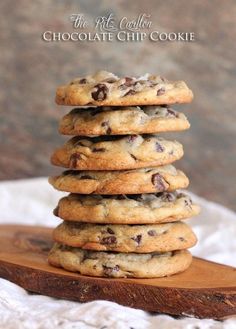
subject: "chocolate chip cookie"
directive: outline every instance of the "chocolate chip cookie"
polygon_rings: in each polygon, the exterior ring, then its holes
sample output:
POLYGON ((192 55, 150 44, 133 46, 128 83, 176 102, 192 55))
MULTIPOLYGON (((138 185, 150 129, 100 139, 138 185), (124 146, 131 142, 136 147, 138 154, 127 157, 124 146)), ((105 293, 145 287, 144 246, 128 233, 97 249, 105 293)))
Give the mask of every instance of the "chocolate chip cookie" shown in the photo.
POLYGON ((73 221, 95 223, 128 224, 152 224, 157 223, 172 222, 194 216, 199 213, 199 207, 191 202, 193 201, 185 193, 171 192, 156 193, 158 194, 115 195, 111 196, 72 194, 59 200, 58 206, 53 213, 64 220, 73 221))
POLYGON ((111 136, 106 136, 91 138, 74 137, 61 147, 55 151, 51 158, 52 164, 72 169, 83 170, 115 170, 132 169, 158 166, 168 164, 177 160, 183 156, 183 147, 179 142, 166 140, 155 136, 155 135, 146 136, 136 135, 131 135, 123 137, 111 136))
POLYGON ((115 278, 124 277, 145 278, 162 277, 174 274, 183 271, 189 267, 192 261, 192 257, 189 251, 185 250, 162 253, 152 253, 146 254, 128 253, 99 252, 80 249, 59 244, 56 243, 49 254, 48 260, 50 264, 57 267, 61 267, 69 271, 81 273, 83 275, 103 277, 111 277, 115 278))
POLYGON ((68 222, 63 221, 53 232, 53 237, 56 242, 69 246, 76 247, 83 249, 102 251, 133 252, 138 253, 165 252, 186 249, 194 246, 197 240, 195 235, 192 230, 187 224, 181 222, 147 225, 109 225, 68 222))
POLYGON ((138 106, 134 107, 97 107, 82 109, 84 108, 76 108, 62 118, 59 125, 59 133, 66 135, 78 135, 82 136, 105 135, 118 135, 135 134, 156 133, 172 131, 179 131, 187 129, 191 126, 190 125, 186 117, 183 113, 180 113, 167 106, 145 106, 141 107, 138 106))
POLYGON ((189 181, 185 174, 171 165, 167 165, 158 167, 119 171, 83 171, 69 170, 64 172, 59 176, 49 177, 49 183, 55 188, 62 191, 83 194, 132 194, 151 193, 167 191, 171 191, 182 188, 187 188, 189 181))
POLYGON ((184 81, 169 81, 163 77, 147 74, 141 77, 118 77, 111 73, 104 71, 100 71, 95 74, 77 78, 73 80, 67 85, 58 87, 56 93, 56 103, 62 105, 73 105, 85 106, 89 105, 102 106, 116 106, 149 105, 158 105, 180 103, 188 103, 192 101, 193 97, 193 94, 184 81))

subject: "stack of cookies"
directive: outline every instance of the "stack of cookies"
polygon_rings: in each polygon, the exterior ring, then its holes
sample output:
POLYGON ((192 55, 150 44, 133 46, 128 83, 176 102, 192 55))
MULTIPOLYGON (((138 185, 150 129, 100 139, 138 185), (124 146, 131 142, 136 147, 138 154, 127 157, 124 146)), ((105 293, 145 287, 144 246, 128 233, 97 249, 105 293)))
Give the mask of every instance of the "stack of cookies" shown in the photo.
POLYGON ((126 77, 120 78, 109 72, 101 71, 98 73, 74 80, 70 84, 57 88, 56 104, 79 106, 63 117, 60 123, 59 130, 61 134, 73 136, 66 144, 55 151, 51 159, 53 165, 69 168, 59 176, 50 177, 49 181, 57 190, 71 192, 68 196, 62 198, 54 211, 55 215, 64 220, 53 232, 54 245, 49 255, 49 263, 54 266, 92 276, 149 278, 166 276, 183 271, 189 267, 192 257, 187 249, 195 245, 196 237, 189 226, 181 220, 197 215, 200 210, 185 193, 176 191, 188 187, 189 181, 185 174, 170 164, 183 157, 183 148, 179 142, 163 139, 158 134, 162 132, 178 131, 188 129, 190 125, 185 115, 170 108, 171 103, 189 103, 193 97, 192 92, 183 81, 171 82, 159 76, 147 75, 137 78, 126 77))

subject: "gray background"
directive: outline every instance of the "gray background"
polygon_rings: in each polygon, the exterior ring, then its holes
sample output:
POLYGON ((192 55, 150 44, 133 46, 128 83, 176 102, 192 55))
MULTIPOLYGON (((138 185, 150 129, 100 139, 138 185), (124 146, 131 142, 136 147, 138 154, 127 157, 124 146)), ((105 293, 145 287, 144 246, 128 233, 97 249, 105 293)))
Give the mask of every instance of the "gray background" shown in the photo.
POLYGON ((59 171, 50 165, 49 158, 54 148, 64 140, 57 132, 58 119, 67 112, 69 108, 56 106, 54 102, 55 87, 77 76, 92 72, 100 68, 126 75, 139 75, 147 72, 160 74, 170 79, 184 79, 194 91, 195 99, 191 105, 184 105, 180 108, 186 113, 192 125, 189 131, 170 135, 184 144, 185 156, 176 166, 182 168, 191 179, 190 189, 202 196, 221 203, 236 210, 235 193, 235 168, 236 112, 235 84, 236 70, 235 64, 236 4, 234 0, 225 1, 217 0, 144 1, 140 0, 132 1, 51 1, 43 0, 33 1, 20 0, 16 1, 1 1, 0 6, 1 17, 0 22, 1 43, 0 60, 1 73, 0 86, 1 117, 0 124, 0 179, 12 179, 48 175, 59 171), (41 33, 46 30, 61 31, 69 31, 71 25, 68 19, 69 14, 83 12, 89 19, 112 12, 119 17, 126 15, 130 18, 135 18, 141 13, 152 13, 152 29, 163 31, 194 31, 198 40, 194 43, 169 42, 157 43, 152 42, 74 43, 47 43, 41 40, 41 33))

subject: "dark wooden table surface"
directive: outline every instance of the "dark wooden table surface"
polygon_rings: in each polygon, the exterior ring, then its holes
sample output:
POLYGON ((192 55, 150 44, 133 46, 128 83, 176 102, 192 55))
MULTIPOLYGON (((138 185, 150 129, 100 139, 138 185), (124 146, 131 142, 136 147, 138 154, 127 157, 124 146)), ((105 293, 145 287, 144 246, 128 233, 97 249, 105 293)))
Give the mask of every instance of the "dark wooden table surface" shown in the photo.
POLYGON ((190 131, 170 135, 184 143, 185 157, 176 164, 187 173, 191 180, 190 189, 202 196, 225 205, 236 210, 235 193, 236 107, 235 86, 236 70, 235 61, 236 45, 235 41, 236 29, 236 2, 232 0, 227 1, 213 0, 143 1, 122 1, 112 2, 107 0, 96 2, 88 0, 78 1, 32 1, 20 0, 16 2, 1 2, 0 7, 1 16, 0 23, 1 42, 0 61, 1 72, 0 87, 1 116, 0 125, 0 180, 13 179, 48 175, 58 171, 49 164, 49 157, 54 148, 65 140, 57 134, 58 119, 69 110, 65 107, 59 107, 54 104, 55 87, 79 75, 90 73, 100 68, 112 71, 118 74, 137 75, 147 72, 158 73, 170 79, 185 79, 193 90, 195 97, 193 104, 180 107, 188 116, 192 124, 190 131), (41 35, 44 30, 67 31, 70 25, 68 19, 69 15, 80 11, 90 18, 112 12, 121 17, 125 15, 134 19, 141 13, 152 13, 153 28, 162 31, 194 31, 197 39, 195 43, 141 42, 85 43, 69 42, 48 43, 41 40, 41 35))

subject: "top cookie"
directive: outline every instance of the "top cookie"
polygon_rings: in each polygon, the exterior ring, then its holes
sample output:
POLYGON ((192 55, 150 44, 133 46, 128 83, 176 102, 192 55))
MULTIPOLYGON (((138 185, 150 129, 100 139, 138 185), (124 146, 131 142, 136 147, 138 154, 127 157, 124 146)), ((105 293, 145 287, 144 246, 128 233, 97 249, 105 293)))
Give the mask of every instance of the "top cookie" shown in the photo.
POLYGON ((193 97, 193 93, 187 86, 184 81, 169 81, 166 79, 158 76, 147 74, 141 77, 118 77, 110 72, 102 71, 98 71, 96 74, 78 78, 73 80, 67 85, 58 87, 56 93, 56 103, 60 105, 87 106, 87 105, 104 106, 120 106, 143 105, 158 105, 180 103, 188 103, 192 101, 193 97))

